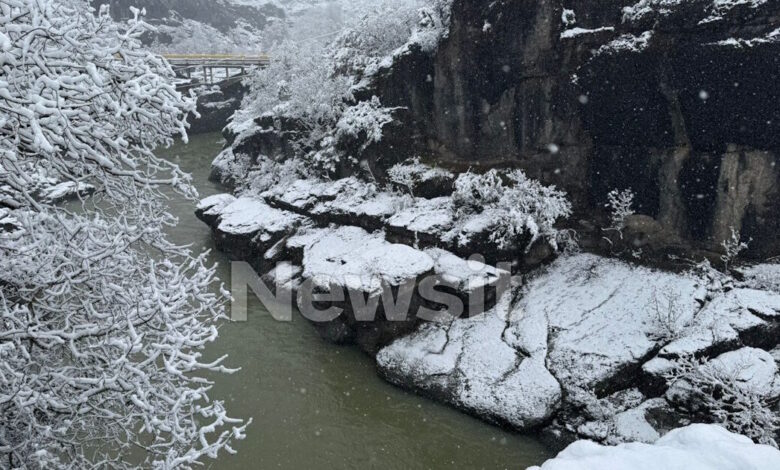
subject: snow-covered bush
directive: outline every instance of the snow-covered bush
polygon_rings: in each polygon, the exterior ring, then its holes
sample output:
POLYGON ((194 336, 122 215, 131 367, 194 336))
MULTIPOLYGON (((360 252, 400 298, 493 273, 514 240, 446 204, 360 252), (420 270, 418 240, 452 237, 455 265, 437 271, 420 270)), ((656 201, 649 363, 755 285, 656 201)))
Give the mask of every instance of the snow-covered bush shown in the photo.
POLYGON ((171 186, 186 197, 196 197, 188 175, 153 153, 157 146, 169 144, 176 133, 186 138, 184 117, 194 110, 194 101, 179 94, 171 84, 174 74, 163 59, 141 48, 139 37, 147 29, 139 14, 122 26, 111 21, 105 8, 96 13, 86 0, 0 0, 0 210, 4 214, 0 239, 0 468, 188 468, 229 448, 232 440, 243 438, 244 424, 228 416, 222 403, 209 399, 210 381, 203 377, 206 372, 227 372, 222 359, 204 360, 203 349, 217 338, 217 322, 224 318, 223 293, 214 292, 214 269, 205 265, 204 257, 167 242, 163 229, 177 221, 167 212, 161 186, 171 186), (37 174, 67 183, 93 185, 96 194, 75 213, 36 197, 32 191, 37 174))
POLYGON ((373 96, 371 100, 359 102, 359 103, 346 109, 339 120, 336 124, 336 135, 337 140, 342 140, 350 138, 355 139, 362 137, 363 147, 381 141, 383 136, 383 128, 388 124, 393 122, 392 109, 383 107, 378 97, 373 96))
MULTIPOLYGON (((778 447, 775 439, 780 427, 780 416, 772 409, 774 405, 765 390, 761 390, 757 384, 756 378, 762 375, 751 363, 739 362, 745 355, 738 352, 725 354, 726 359, 720 358, 710 361, 686 356, 675 361, 674 367, 666 377, 671 389, 667 395, 677 404, 686 408, 691 412, 699 414, 713 420, 727 429, 746 436, 759 443, 778 447)), ((763 354, 774 364, 774 360, 767 353, 763 354)))
POLYGON ((300 138, 294 141, 302 155, 316 147, 317 143, 326 136, 338 120, 352 98, 350 90, 351 82, 347 76, 334 74, 323 47, 316 44, 299 44, 292 41, 283 41, 269 52, 273 59, 268 67, 257 71, 250 80, 250 90, 241 109, 236 113, 230 126, 239 135, 240 129, 249 123, 253 123, 256 117, 269 113, 275 117, 293 120, 301 127, 300 138))
POLYGON ((294 182, 299 179, 311 176, 307 170, 299 160, 290 159, 279 162, 264 156, 260 156, 256 160, 248 169, 245 175, 248 175, 244 184, 239 187, 239 191, 259 195, 267 191, 275 186, 280 186, 284 187, 294 182))
POLYGON ((491 170, 481 175, 468 172, 460 175, 455 183, 455 190, 452 196, 452 203, 456 218, 456 232, 460 238, 469 236, 467 227, 473 222, 475 215, 485 219, 491 230, 490 240, 502 249, 514 248, 523 236, 530 238, 524 248, 530 248, 533 243, 540 239, 544 239, 557 249, 561 234, 554 226, 557 221, 571 215, 571 206, 564 193, 553 187, 545 186, 538 181, 529 178, 520 170, 513 170, 505 172, 491 170))
POLYGON ((439 180, 455 180, 455 175, 451 172, 439 167, 433 167, 422 163, 419 157, 416 157, 397 164, 388 169, 387 175, 390 182, 407 189, 411 196, 415 196, 414 188, 439 180))
POLYGON ((485 208, 498 204, 505 190, 504 182, 502 180, 501 176, 497 170, 491 170, 484 174, 479 174, 468 172, 461 174, 457 179, 455 183, 455 190, 452 196, 452 201, 454 206, 459 213, 470 213, 483 211, 485 208))
POLYGON ((656 339, 663 342, 670 342, 680 337, 685 329, 693 323, 693 317, 688 314, 688 310, 684 308, 680 305, 680 294, 675 292, 665 292, 661 299, 656 291, 652 300, 652 310, 655 315, 656 339))
POLYGON ((738 258, 741 253, 749 247, 748 243, 742 241, 741 234, 731 226, 731 234, 730 238, 722 242, 722 246, 724 251, 721 260, 724 264, 724 268, 725 272, 728 272, 730 265, 738 258))
POLYGON ((610 210, 611 222, 610 230, 614 230, 621 232, 625 226, 625 222, 628 217, 635 214, 633 206, 635 197, 634 191, 627 189, 620 191, 616 189, 607 194, 608 200, 606 207, 610 210))

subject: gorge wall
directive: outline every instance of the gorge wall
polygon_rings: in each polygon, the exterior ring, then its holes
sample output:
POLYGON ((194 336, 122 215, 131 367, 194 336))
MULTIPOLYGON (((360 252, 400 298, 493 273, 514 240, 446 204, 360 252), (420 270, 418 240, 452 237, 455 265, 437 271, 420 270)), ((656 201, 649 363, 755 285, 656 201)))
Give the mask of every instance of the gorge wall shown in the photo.
POLYGON ((629 188, 636 193, 638 212, 650 217, 667 240, 714 250, 731 235, 732 227, 750 242, 751 255, 763 257, 780 253, 780 196, 778 192, 780 139, 780 2, 773 0, 712 1, 594 0, 569 3, 547 0, 453 1, 451 31, 433 56, 411 52, 379 76, 374 89, 386 106, 406 106, 400 125, 387 135, 388 145, 458 167, 517 166, 546 183, 566 189, 583 219, 602 211, 608 191, 629 188))

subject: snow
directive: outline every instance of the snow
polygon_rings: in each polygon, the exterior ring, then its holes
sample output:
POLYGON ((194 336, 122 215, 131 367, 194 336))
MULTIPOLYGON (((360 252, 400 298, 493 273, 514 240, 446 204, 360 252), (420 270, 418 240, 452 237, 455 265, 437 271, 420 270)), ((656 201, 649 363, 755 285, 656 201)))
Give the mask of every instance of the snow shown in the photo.
POLYGON ((57 202, 73 196, 82 195, 95 190, 95 186, 81 182, 67 181, 46 188, 41 191, 42 198, 48 202, 57 202))
POLYGON ((384 126, 393 122, 392 113, 395 109, 382 107, 380 100, 377 96, 373 96, 371 100, 363 101, 346 109, 335 125, 336 133, 336 137, 342 139, 345 137, 350 137, 354 140, 364 135, 363 148, 382 139, 384 126))
POLYGON ((273 208, 261 200, 250 197, 241 197, 222 208, 218 229, 220 232, 235 235, 247 235, 262 232, 266 236, 271 233, 287 232, 302 221, 301 216, 273 208))
MULTIPOLYGON (((338 196, 354 202, 355 195, 360 194, 364 195, 369 194, 374 190, 367 184, 354 177, 350 177, 334 181, 307 179, 300 179, 289 185, 278 186, 271 191, 270 198, 303 211, 313 211, 317 205, 335 200, 338 196)), ((318 207, 317 212, 326 213, 328 207, 318 207)))
POLYGON ((412 205, 400 210, 392 217, 388 221, 389 227, 402 228, 417 233, 422 233, 440 236, 443 232, 447 230, 452 226, 454 216, 451 204, 451 198, 446 197, 431 199, 417 198, 412 205))
POLYGON ((768 2, 768 0, 712 0, 712 7, 715 12, 719 14, 722 14, 738 6, 743 5, 747 6, 751 8, 756 8, 768 2))
POLYGON ((774 470, 780 467, 780 451, 769 446, 755 444, 746 437, 731 433, 715 425, 696 424, 687 427, 674 430, 658 440, 655 444, 633 443, 611 447, 599 445, 590 441, 578 441, 568 447, 555 458, 538 467, 533 467, 529 470, 690 470, 774 470))
POLYGON ((761 396, 768 396, 773 393, 778 369, 776 362, 769 352, 754 348, 743 348, 738 350, 725 353, 706 363, 700 367, 709 368, 718 376, 734 377, 738 386, 744 390, 755 393, 761 396))
POLYGON ((709 45, 740 47, 747 47, 749 48, 764 44, 773 43, 780 41, 780 27, 762 37, 755 37, 750 39, 738 38, 730 38, 712 43, 709 45))
POLYGON ((304 179, 298 180, 287 186, 278 186, 266 195, 271 202, 290 207, 297 211, 301 211, 312 216, 332 217, 347 216, 357 225, 366 218, 376 219, 380 223, 394 215, 405 202, 406 198, 395 193, 378 191, 375 185, 361 181, 354 177, 350 177, 335 181, 327 181, 304 179))
POLYGON ((701 325, 686 332, 684 337, 674 340, 663 348, 659 353, 659 357, 666 358, 675 358, 696 355, 705 351, 714 345, 725 343, 736 343, 739 339, 739 335, 737 331, 727 323, 720 322, 716 322, 708 325, 701 325))
POLYGON ((623 22, 628 23, 637 21, 643 18, 647 15, 654 12, 661 15, 668 15, 678 6, 687 0, 640 0, 639 2, 631 6, 625 7, 623 9, 623 22))
POLYGON ((625 34, 610 42, 600 47, 596 54, 610 53, 631 52, 633 53, 640 52, 647 48, 653 36, 653 31, 646 31, 638 36, 631 34, 625 34))
POLYGON ((780 293, 780 264, 772 263, 766 263, 742 268, 738 270, 744 278, 746 286, 757 289, 769 290, 780 293))
MULTIPOLYGON (((634 5, 623 8, 623 22, 626 23, 636 22, 643 19, 649 15, 654 13, 662 16, 667 16, 671 14, 681 5, 686 2, 683 0, 641 0, 634 5)), ((765 3, 769 0, 713 0, 708 4, 703 5, 704 11, 710 14, 699 22, 701 24, 721 20, 728 12, 738 6, 746 6, 750 8, 757 8, 765 3)))
POLYGON ((302 273, 302 268, 285 261, 278 264, 270 271, 267 273, 267 277, 271 280, 278 286, 292 291, 299 287, 300 280, 300 276, 302 273))
POLYGON ((497 283, 500 277, 510 276, 510 273, 485 264, 481 262, 472 260, 465 260, 447 251, 437 248, 433 248, 424 251, 434 260, 434 272, 442 277, 443 280, 456 286, 459 291, 466 292, 470 292, 497 283))
POLYGON ((377 356, 378 367, 388 379, 400 385, 439 395, 448 403, 499 423, 507 423, 518 429, 525 429, 539 424, 549 418, 556 408, 561 398, 561 388, 545 366, 544 355, 525 356, 500 339, 507 323, 510 295, 504 295, 494 309, 474 318, 455 320, 450 324, 426 324, 412 335, 398 340, 380 351, 377 356))
POLYGON ((655 399, 644 402, 639 406, 619 413, 613 418, 614 426, 613 432, 616 438, 623 442, 637 442, 652 443, 656 441, 661 437, 658 431, 647 421, 646 414, 648 410, 658 406, 663 406, 666 402, 661 399, 655 399))
POLYGON ((346 226, 338 228, 314 230, 290 241, 293 246, 304 246, 303 277, 314 280, 315 284, 321 287, 329 287, 333 281, 349 289, 375 294, 381 293, 384 283, 391 286, 397 286, 433 270, 434 263, 430 256, 406 245, 388 243, 381 234, 371 234, 360 228, 346 226))
POLYGON ((595 34, 601 32, 610 31, 614 31, 616 28, 609 26, 592 29, 589 29, 577 27, 569 29, 564 30, 560 35, 561 39, 569 39, 584 35, 595 34))
POLYGON ((398 209, 403 203, 403 199, 396 194, 384 192, 380 192, 366 196, 343 193, 339 194, 335 200, 320 205, 312 211, 315 214, 325 214, 337 215, 344 214, 350 216, 357 222, 362 218, 371 218, 383 221, 396 213, 398 209))
POLYGON ((611 378, 624 367, 649 354, 659 344, 653 337, 658 329, 654 305, 657 298, 669 293, 680 299, 680 315, 691 316, 699 307, 695 299, 702 294, 695 278, 633 266, 623 262, 587 254, 580 254, 559 259, 543 272, 531 279, 524 288, 517 310, 524 313, 511 326, 506 335, 514 334, 520 339, 524 338, 523 331, 529 327, 535 330, 541 325, 556 332, 547 345, 546 335, 536 334, 530 336, 531 344, 518 341, 524 349, 549 348, 548 364, 564 385, 591 388, 601 381, 611 378))
MULTIPOLYGON (((690 319, 700 308, 699 302, 705 293, 697 277, 662 272, 588 254, 566 255, 530 277, 517 294, 519 300, 513 305, 504 297, 494 309, 478 317, 457 319, 447 324, 426 325, 411 335, 398 340, 381 351, 377 358, 381 372, 396 384, 438 395, 451 404, 490 419, 524 429, 548 417, 559 404, 562 388, 591 390, 611 380, 620 379, 627 367, 637 366, 663 342, 657 334, 659 328, 655 306, 657 297, 668 293, 676 297, 680 315, 690 319)), ((624 436, 652 436, 648 424, 640 419, 640 411, 617 417, 624 436)))
POLYGON ((204 103, 203 107, 207 109, 212 109, 219 110, 229 108, 235 105, 237 101, 234 97, 227 100, 219 101, 204 103))
POLYGON ((217 215, 221 214, 224 208, 236 201, 236 198, 232 195, 223 193, 210 196, 203 199, 197 204, 197 210, 202 211, 210 215, 217 215))
POLYGON ((569 26, 576 24, 576 15, 574 10, 564 8, 562 12, 561 20, 564 25, 569 26))
POLYGON ((449 179, 453 180, 457 177, 451 172, 442 168, 430 166, 421 162, 419 158, 415 158, 395 165, 388 170, 388 177, 394 182, 408 187, 412 187, 419 184, 433 181, 439 179, 449 179))

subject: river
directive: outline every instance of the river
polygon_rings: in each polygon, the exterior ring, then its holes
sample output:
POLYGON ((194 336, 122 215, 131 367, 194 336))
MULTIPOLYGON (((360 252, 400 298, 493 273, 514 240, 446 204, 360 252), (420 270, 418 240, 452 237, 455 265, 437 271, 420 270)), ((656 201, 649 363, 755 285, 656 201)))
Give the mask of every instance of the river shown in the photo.
MULTIPOLYGON (((222 326, 219 339, 211 348, 208 355, 230 354, 228 365, 243 368, 238 374, 218 376, 213 398, 224 400, 232 416, 254 418, 246 439, 236 444, 237 456, 222 455, 210 468, 221 469, 280 468, 284 469, 345 468, 421 469, 425 468, 520 469, 539 464, 552 455, 537 439, 501 430, 448 407, 405 392, 379 379, 370 358, 355 348, 334 346, 321 340, 312 327, 299 318, 291 323, 277 323, 258 302, 251 303, 246 323, 227 323, 222 326)), ((192 174, 201 198, 225 191, 220 186, 208 181, 211 161, 222 147, 219 133, 192 136, 188 145, 180 144, 159 152, 192 174)), ((213 261, 219 263, 219 276, 226 283, 229 279, 229 264, 225 256, 215 250, 209 228, 194 217, 194 203, 171 194, 170 210, 180 218, 179 225, 169 233, 174 241, 193 245, 195 251, 212 250, 213 261)))

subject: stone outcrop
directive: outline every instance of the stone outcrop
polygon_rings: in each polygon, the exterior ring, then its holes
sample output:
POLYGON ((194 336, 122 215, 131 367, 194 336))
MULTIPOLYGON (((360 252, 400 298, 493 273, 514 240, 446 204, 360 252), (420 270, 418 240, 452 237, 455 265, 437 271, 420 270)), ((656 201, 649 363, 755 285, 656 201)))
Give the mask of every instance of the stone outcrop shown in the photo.
POLYGON ((448 307, 430 289, 456 297, 464 309, 459 313, 448 311, 452 315, 476 316, 495 305, 502 282, 508 282, 509 273, 473 260, 468 261, 444 249, 389 241, 380 227, 393 208, 393 202, 382 198, 364 198, 361 205, 354 193, 347 199, 338 199, 351 186, 360 185, 354 178, 336 184, 330 183, 317 186, 306 180, 282 194, 268 194, 263 197, 218 195, 203 199, 195 214, 212 228, 217 247, 232 259, 248 262, 257 273, 268 277, 296 295, 299 305, 312 305, 314 310, 321 311, 336 308, 340 313, 335 317, 320 318, 310 312, 302 311, 325 339, 341 344, 356 344, 371 354, 394 340, 412 332, 419 322, 417 313, 427 308, 429 320, 448 307), (335 291, 340 293, 335 300, 324 302, 312 298, 300 299, 306 292, 331 294, 335 291), (280 280, 280 262, 289 267, 288 278, 280 280), (399 306, 399 311, 386 309, 389 304, 399 306), (311 289, 298 289, 305 283, 311 283, 311 289), (365 310, 373 303, 378 308, 365 310))
POLYGON ((373 89, 387 106, 403 106, 409 110, 386 138, 393 149, 426 154, 453 167, 515 165, 545 183, 567 189, 584 219, 602 211, 606 194, 614 188, 634 190, 640 213, 655 218, 689 246, 718 249, 733 228, 752 241, 751 253, 757 257, 780 253, 780 242, 776 235, 780 210, 778 151, 780 147, 780 77, 780 5, 776 2, 714 2, 710 0, 667 2, 624 0, 568 3, 543 0, 504 0, 486 4, 473 0, 454 0, 450 33, 433 56, 411 53, 377 76, 373 89), (564 24, 564 8, 573 8, 577 23, 564 24))
POLYGON ((547 425, 558 433, 610 442, 633 440, 652 442, 683 420, 675 390, 669 390, 664 377, 678 367, 673 361, 682 357, 708 358, 713 363, 746 368, 740 373, 759 383, 767 396, 780 396, 780 376, 769 352, 780 343, 780 294, 749 288, 750 283, 730 289, 709 290, 706 278, 691 274, 675 274, 635 266, 589 254, 566 256, 529 276, 512 304, 508 295, 494 309, 477 318, 458 319, 446 324, 430 324, 382 349, 376 357, 381 374, 395 384, 439 399, 487 420, 525 431, 547 425))

